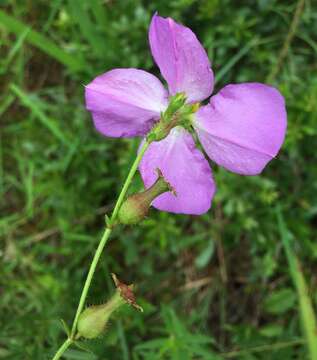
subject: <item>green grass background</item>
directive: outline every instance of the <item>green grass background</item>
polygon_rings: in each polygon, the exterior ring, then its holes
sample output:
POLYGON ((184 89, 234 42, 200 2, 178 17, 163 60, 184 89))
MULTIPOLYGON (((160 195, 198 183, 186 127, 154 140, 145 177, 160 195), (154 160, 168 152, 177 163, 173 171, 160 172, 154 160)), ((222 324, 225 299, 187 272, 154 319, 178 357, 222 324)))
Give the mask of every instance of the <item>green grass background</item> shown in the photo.
MULTIPOLYGON (((285 97, 288 111, 288 127, 286 141, 277 159, 271 162, 260 177, 241 177, 212 165, 218 188, 211 211, 200 217, 176 215, 152 210, 149 218, 137 227, 123 227, 116 229, 102 257, 89 294, 88 304, 97 304, 107 299, 114 289, 108 272, 115 272, 123 282, 136 284, 138 301, 146 310, 142 314, 127 306, 112 319, 105 334, 97 340, 82 342, 82 349, 72 347, 65 355, 65 359, 99 360, 206 359, 317 359, 317 337, 313 311, 317 304, 317 9, 315 1, 235 0, 76 0, 26 1, 0 0, 0 238, 0 359, 48 359, 66 337, 60 319, 71 325, 88 267, 104 226, 104 214, 110 212, 137 149, 140 139, 129 140, 104 138, 93 129, 90 116, 84 109, 83 90, 85 85, 98 74, 117 67, 139 67, 159 75, 149 50, 147 32, 152 14, 157 10, 163 16, 170 16, 192 28, 207 50, 216 76, 216 92, 227 83, 249 81, 268 82, 278 87, 285 97)), ((130 190, 138 191, 142 185, 138 177, 130 190)))

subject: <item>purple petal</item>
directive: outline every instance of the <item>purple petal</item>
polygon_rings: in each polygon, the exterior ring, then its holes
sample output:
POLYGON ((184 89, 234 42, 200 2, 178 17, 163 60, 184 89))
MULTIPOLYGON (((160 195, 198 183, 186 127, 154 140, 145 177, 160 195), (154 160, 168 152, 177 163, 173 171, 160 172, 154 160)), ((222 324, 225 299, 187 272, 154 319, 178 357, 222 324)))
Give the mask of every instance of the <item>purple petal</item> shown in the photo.
POLYGON ((146 152, 139 167, 146 189, 153 184, 157 177, 157 167, 161 170, 165 179, 169 182, 176 192, 176 196, 170 193, 165 193, 161 195, 153 202, 153 206, 160 210, 177 213, 192 214, 198 215, 207 212, 211 205, 211 201, 215 191, 215 186, 209 164, 202 154, 196 147, 193 138, 187 131, 180 127, 176 127, 170 133, 167 138, 159 142, 153 142, 146 152))
POLYGON ((208 57, 204 49, 195 35, 190 29, 179 24, 170 18, 164 18, 154 14, 151 23, 149 33, 149 39, 152 53, 155 60, 168 84, 170 93, 173 95, 180 92, 185 92, 189 102, 194 102, 203 100, 212 94, 213 86, 213 75, 208 57))
POLYGON ((259 83, 245 83, 226 86, 216 95, 210 99, 210 104, 201 108, 196 114, 194 125, 201 143, 209 157, 219 165, 233 172, 245 175, 254 175, 259 174, 270 160, 276 156, 284 140, 287 123, 287 118, 284 99, 280 93, 275 88, 259 83))
POLYGON ((155 76, 142 70, 130 68, 128 69, 115 69, 105 73, 97 77, 89 84, 85 88, 86 107, 91 112, 96 129, 104 135, 114 137, 130 137, 144 135, 149 131, 154 122, 160 118, 160 113, 166 109, 167 105, 167 93, 162 84, 155 76))

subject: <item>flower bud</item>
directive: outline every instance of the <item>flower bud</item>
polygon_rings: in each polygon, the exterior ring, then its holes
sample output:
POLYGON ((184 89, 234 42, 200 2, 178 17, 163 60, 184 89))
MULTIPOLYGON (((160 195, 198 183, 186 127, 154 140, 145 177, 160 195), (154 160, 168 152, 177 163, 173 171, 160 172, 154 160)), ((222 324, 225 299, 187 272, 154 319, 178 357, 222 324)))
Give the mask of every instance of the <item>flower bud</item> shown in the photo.
POLYGON ((77 328, 79 336, 81 336, 88 339, 92 339, 97 337, 103 332, 110 317, 113 312, 118 309, 121 305, 125 304, 125 300, 120 296, 120 291, 116 290, 115 294, 113 296, 107 303, 100 305, 94 305, 87 308, 82 312, 79 318, 77 328))
POLYGON ((77 337, 83 337, 87 339, 92 339, 97 337, 102 334, 105 329, 111 315, 120 307, 125 304, 131 305, 135 308, 143 312, 142 307, 137 304, 133 292, 133 285, 127 285, 118 280, 115 274, 111 274, 117 289, 115 293, 107 303, 99 305, 94 305, 87 308, 81 313, 78 320, 77 329, 77 337))
POLYGON ((121 224, 130 225, 136 224, 143 220, 147 215, 152 202, 157 197, 163 193, 169 191, 175 192, 174 191, 168 182, 167 183, 159 169, 158 172, 158 178, 154 184, 147 189, 139 193, 129 196, 122 205, 119 211, 118 216, 119 221, 121 224))

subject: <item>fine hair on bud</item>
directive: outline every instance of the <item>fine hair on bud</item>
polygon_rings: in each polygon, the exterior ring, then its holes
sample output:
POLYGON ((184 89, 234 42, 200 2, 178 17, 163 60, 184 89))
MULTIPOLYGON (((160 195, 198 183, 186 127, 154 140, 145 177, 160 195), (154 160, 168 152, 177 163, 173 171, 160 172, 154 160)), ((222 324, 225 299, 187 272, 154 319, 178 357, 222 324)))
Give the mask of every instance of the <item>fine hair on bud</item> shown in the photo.
POLYGON ((88 339, 92 339, 96 338, 102 334, 106 328, 110 318, 114 312, 124 304, 128 304, 132 306, 139 311, 143 312, 142 307, 136 303, 136 300, 133 291, 133 284, 127 285, 120 281, 115 274, 111 274, 116 288, 114 295, 105 304, 97 305, 93 305, 86 308, 80 315, 78 320, 77 329, 77 334, 76 338, 82 337, 88 339))
POLYGON ((87 307, 81 314, 79 317, 77 328, 78 336, 83 337, 87 339, 93 339, 99 337, 105 329, 111 315, 122 305, 126 303, 124 299, 121 297, 119 289, 115 293, 112 297, 107 303, 99 305, 95 305, 87 307))

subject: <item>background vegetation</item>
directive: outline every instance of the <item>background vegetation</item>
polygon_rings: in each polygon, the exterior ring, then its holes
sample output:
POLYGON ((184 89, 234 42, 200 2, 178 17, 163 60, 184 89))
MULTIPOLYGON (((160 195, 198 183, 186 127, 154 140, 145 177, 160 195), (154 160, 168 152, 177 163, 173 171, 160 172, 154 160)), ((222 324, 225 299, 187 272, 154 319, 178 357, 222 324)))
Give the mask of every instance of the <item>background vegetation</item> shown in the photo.
MULTIPOLYGON (((207 49, 216 75, 216 91, 229 82, 257 81, 273 83, 285 95, 288 112, 288 129, 286 142, 278 158, 269 165, 261 176, 242 177, 213 166, 218 189, 211 211, 201 217, 174 215, 152 210, 151 215, 141 226, 117 229, 102 258, 87 302, 94 304, 106 300, 114 289, 108 271, 115 272, 124 282, 137 284, 138 302, 146 309, 143 315, 128 306, 113 319, 104 336, 96 341, 83 343, 91 352, 73 348, 66 353, 65 359, 101 360, 158 359, 313 359, 305 334, 314 336, 314 323, 310 305, 317 306, 317 151, 317 7, 315 1, 235 0, 168 0, 152 1, 130 0, 33 0, 25 1, 1 0, 0 21, 0 90, 0 234, 1 238, 0 293, 0 359, 49 359, 65 337, 59 318, 71 323, 87 270, 104 225, 104 212, 109 213, 136 151, 139 140, 116 140, 103 137, 94 130, 89 115, 84 109, 83 86, 98 74, 117 67, 141 67, 158 74, 149 51, 147 31, 151 16, 157 9, 162 16, 170 16, 192 28, 207 49), (283 244, 287 246, 290 264, 287 259, 283 244), (301 264, 303 273, 299 269, 294 253, 301 264), (301 274, 305 276, 307 289, 302 282, 301 274)), ((131 191, 139 190, 142 184, 138 178, 131 191)))

